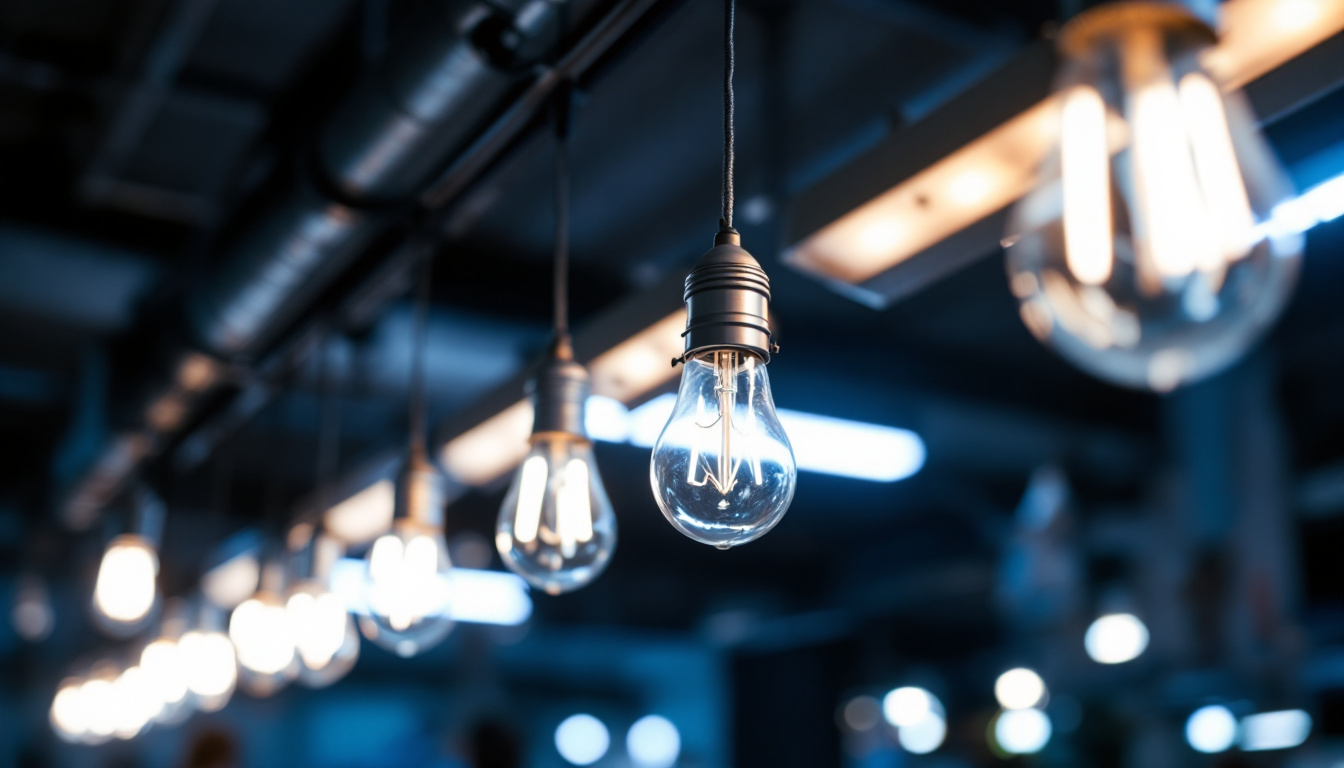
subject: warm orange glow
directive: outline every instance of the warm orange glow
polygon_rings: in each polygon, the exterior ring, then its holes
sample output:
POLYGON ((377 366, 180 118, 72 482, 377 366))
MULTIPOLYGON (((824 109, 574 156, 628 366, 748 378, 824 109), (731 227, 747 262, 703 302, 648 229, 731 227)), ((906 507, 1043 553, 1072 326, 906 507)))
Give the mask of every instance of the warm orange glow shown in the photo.
POLYGON ((530 449, 529 439, 533 418, 533 406, 528 400, 518 402, 448 442, 443 448, 441 455, 443 465, 453 478, 466 484, 477 486, 486 484, 502 476, 523 461, 530 449))
POLYGON ((671 360, 681 355, 684 348, 681 335, 685 328, 686 318, 684 310, 679 310, 601 354, 589 364, 593 394, 605 396, 629 404, 679 376, 680 370, 671 366, 671 360))

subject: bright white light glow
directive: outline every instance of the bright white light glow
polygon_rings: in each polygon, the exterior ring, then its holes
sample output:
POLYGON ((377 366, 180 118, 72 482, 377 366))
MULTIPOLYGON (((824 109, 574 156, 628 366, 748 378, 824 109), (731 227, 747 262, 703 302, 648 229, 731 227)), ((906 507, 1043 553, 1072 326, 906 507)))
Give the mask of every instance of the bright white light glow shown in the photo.
POLYGON ((94 592, 95 605, 102 614, 117 622, 130 623, 138 621, 146 616, 154 605, 159 562, 154 549, 141 536, 125 535, 115 539, 109 544, 100 566, 94 592))
POLYGON ((312 671, 325 668, 345 644, 348 620, 345 604, 340 597, 329 592, 323 592, 316 595, 302 591, 291 595, 286 604, 286 612, 295 644, 305 666, 312 671))
POLYGON ((1296 198, 1284 202, 1275 207, 1270 221, 1262 226, 1273 237, 1285 237, 1305 232, 1320 223, 1332 221, 1344 215, 1344 173, 1310 188, 1296 198))
MULTIPOLYGON (((453 595, 453 599, 444 612, 455 621, 462 622, 515 626, 523 623, 531 616, 532 604, 525 581, 512 573, 462 568, 453 568, 443 577, 446 581, 448 593, 453 595)), ((334 563, 330 575, 331 591, 339 596, 349 611, 358 615, 368 616, 369 612, 365 593, 366 563, 363 559, 341 558, 334 563)))
POLYGON ((926 718, 934 709, 934 696, 923 688, 913 687, 900 687, 889 692, 884 696, 882 708, 885 718, 891 725, 899 727, 914 724, 926 718))
POLYGON ((1197 751, 1208 755, 1229 750, 1235 742, 1237 734, 1237 726, 1236 719, 1226 707, 1219 705, 1208 705, 1197 710, 1188 718, 1185 728, 1185 736, 1188 744, 1197 751))
POLYGON ((1123 613, 1105 615, 1098 618, 1089 626, 1084 639, 1085 649, 1091 659, 1102 664, 1119 664, 1133 660, 1143 653, 1149 643, 1149 633, 1142 621, 1132 614, 1123 613))
POLYGON ((213 604, 221 608, 232 609, 253 595, 256 591, 260 576, 260 563, 253 554, 240 554, 211 569, 204 574, 201 580, 202 591, 213 604))
POLYGON ((137 735, 153 720, 158 717, 163 707, 163 702, 157 698, 152 682, 139 666, 132 666, 124 671, 117 679, 113 685, 115 700, 116 722, 114 735, 122 739, 129 739, 137 735))
POLYGON ((1274 3, 1273 18, 1276 24, 1285 30, 1292 31, 1307 29, 1316 23, 1321 17, 1325 0, 1278 0, 1274 3))
MULTIPOLYGON (((1191 147, 1202 192, 1212 218, 1212 235, 1221 241, 1221 253, 1213 254, 1229 261, 1240 259, 1248 253, 1253 243, 1254 218, 1237 158, 1218 87, 1205 74, 1191 72, 1182 77, 1179 86, 1179 95, 1183 117, 1189 133, 1191 147)), ((1215 269, 1222 265, 1215 263, 1207 266, 1215 269)))
POLYGON ((368 594, 370 610, 385 618, 393 630, 404 631, 426 617, 440 614, 451 602, 448 582, 440 574, 440 543, 437 535, 415 534, 406 541, 394 532, 379 538, 374 544, 368 558, 368 594))
POLYGON ((542 456, 532 456, 523 463, 515 518, 514 535, 520 543, 529 543, 535 540, 539 528, 540 518, 544 502, 548 469, 546 458, 542 456))
MULTIPOLYGON (((798 468, 806 471, 881 482, 895 482, 917 473, 926 461, 926 449, 920 436, 908 430, 783 409, 776 411, 792 446, 798 468)), ((669 419, 676 401, 675 394, 666 393, 632 410, 629 414, 629 442, 635 446, 651 448, 669 419)))
POLYGON ((920 720, 912 724, 901 726, 897 732, 897 739, 902 748, 913 754, 927 754, 933 752, 941 746, 946 736, 946 722, 944 717, 936 712, 930 711, 920 720))
POLYGON ((229 625, 229 636, 236 650, 238 663, 248 669, 264 675, 277 674, 288 668, 295 658, 295 643, 285 605, 277 599, 255 597, 244 602, 233 612, 229 625))
POLYGON ((634 765, 640 768, 669 768, 674 765, 679 755, 681 743, 679 733, 674 724, 667 719, 658 715, 647 715, 634 723, 628 731, 626 740, 627 750, 634 765))
POLYGON ((227 696, 235 685, 237 672, 234 645, 224 633, 191 631, 184 634, 179 643, 189 671, 187 682, 191 691, 199 696, 209 699, 227 696))
POLYGON ((80 695, 87 718, 87 732, 92 735, 104 739, 113 735, 118 723, 116 698, 113 680, 98 678, 86 681, 81 687, 80 695))
POLYGON ((1037 709, 1027 708, 1003 711, 997 718, 994 727, 994 737, 999 746, 1007 753, 1021 755, 1037 753, 1047 745, 1052 734, 1052 725, 1048 715, 1037 709))
POLYGON ((1025 668, 1015 668, 1002 673, 996 681, 994 690, 997 701, 1006 710, 1022 710, 1037 706, 1045 698, 1046 690, 1044 682, 1035 671, 1025 668))
POLYGON ((84 736, 89 727, 89 716, 82 693, 82 680, 72 679, 63 682, 52 702, 50 713, 50 720, 58 736, 67 741, 76 741, 84 736))
POLYGON ((575 714, 560 723, 555 732, 555 743, 557 750, 564 759, 572 764, 582 766, 591 764, 602 758, 607 752, 610 742, 609 730, 599 719, 587 714, 575 714))
POLYGON ((1286 710, 1250 715, 1242 719, 1240 727, 1242 749, 1246 751, 1261 751, 1287 749, 1301 745, 1309 736, 1312 725, 1312 718, 1303 710, 1286 710))
POLYGON ((1110 277, 1113 257, 1112 248, 1111 205, 1109 191, 1109 151, 1106 132, 1106 108, 1100 94, 1092 87, 1080 86, 1068 92, 1061 108, 1061 160, 1064 214, 1063 219, 1066 260, 1070 271, 1079 282, 1089 285, 1102 285, 1110 277))
POLYGON ((176 641, 161 637, 146 646, 141 655, 140 666, 161 701, 168 705, 173 705, 182 701, 188 693, 188 679, 190 672, 186 665, 186 660, 176 641))
POLYGON ((629 436, 629 424, 628 409, 619 401, 609 397, 595 395, 588 398, 585 411, 585 428, 590 438, 604 442, 619 443, 625 442, 629 436))
POLYGON ((948 186, 948 192, 951 199, 959 204, 968 206, 977 204, 986 198, 993 189, 994 185, 992 181, 984 171, 973 169, 962 172, 951 180, 948 186))

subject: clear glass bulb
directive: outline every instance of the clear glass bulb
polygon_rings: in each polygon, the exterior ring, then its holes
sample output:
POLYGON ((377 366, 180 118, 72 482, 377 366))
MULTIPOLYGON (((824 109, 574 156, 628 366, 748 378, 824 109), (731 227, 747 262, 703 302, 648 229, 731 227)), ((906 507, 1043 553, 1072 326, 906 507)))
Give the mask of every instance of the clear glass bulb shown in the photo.
POLYGON ((579 589, 592 581, 606 568, 617 542, 617 522, 600 477, 589 441, 564 434, 542 434, 534 438, 532 449, 517 472, 502 505, 497 525, 496 546, 506 566, 536 587, 552 595, 579 589))
POLYGON ((1210 49, 1210 33, 1177 8, 1146 3, 1112 3, 1081 15, 1060 33, 1065 59, 1057 84, 1056 143, 1043 168, 1042 183, 1016 206, 1009 225, 1007 271, 1024 322, 1035 336, 1085 371, 1120 385, 1166 391, 1217 372, 1237 360, 1279 316, 1295 282, 1301 251, 1301 236, 1276 236, 1267 224, 1275 206, 1289 197, 1292 190, 1239 93, 1224 94, 1200 59, 1210 49))
POLYGON ((249 694, 262 697, 269 696, 283 688, 298 672, 294 635, 285 601, 273 591, 261 591, 234 608, 229 624, 229 637, 236 651, 239 670, 239 682, 249 694))
POLYGON ((450 562, 441 529, 412 518, 398 520, 392 531, 375 540, 367 556, 366 596, 370 615, 360 622, 361 629, 371 641, 404 657, 414 656, 438 644, 452 630, 453 622, 447 610, 450 601, 448 577, 450 562))
POLYGON ((775 411, 765 364, 752 354, 736 350, 712 350, 685 361, 679 392, 671 417, 654 446, 650 474, 654 496, 663 513, 675 528, 694 540, 723 549, 747 543, 765 534, 782 519, 794 495, 797 471, 792 449, 775 411))
POLYGON ((293 634, 299 662, 299 682, 308 687, 321 688, 336 682, 353 668, 359 656, 359 637, 354 621, 341 598, 330 591, 322 581, 313 579, 302 582, 290 590, 286 605, 286 609, 293 634))
POLYGON ((212 628, 203 628, 186 632, 178 643, 186 664, 188 686, 195 698, 196 707, 203 712, 213 712, 223 707, 233 695, 237 681, 237 663, 235 649, 228 635, 212 628))
POLYGON ((156 582, 159 566, 158 556, 153 546, 143 537, 132 534, 118 536, 110 542, 101 561, 94 589, 94 605, 104 626, 120 633, 134 630, 149 615, 155 604, 157 596, 156 582))
POLYGON ((85 743, 90 735, 90 714, 82 693, 84 680, 77 677, 65 678, 60 684, 49 711, 49 721, 54 731, 61 740, 70 743, 85 743))

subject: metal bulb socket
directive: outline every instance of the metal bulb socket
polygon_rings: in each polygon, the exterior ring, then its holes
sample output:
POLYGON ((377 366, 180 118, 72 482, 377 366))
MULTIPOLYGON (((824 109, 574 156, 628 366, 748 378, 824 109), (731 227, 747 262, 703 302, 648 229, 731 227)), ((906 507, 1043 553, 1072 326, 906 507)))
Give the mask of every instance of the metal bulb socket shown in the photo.
POLYGON ((395 490, 394 519, 398 521, 408 519, 436 528, 441 528, 445 501, 444 477, 420 451, 413 451, 398 477, 395 490))
POLYGON ((1106 40, 1122 38, 1136 30, 1159 30, 1168 35, 1194 43, 1212 45, 1218 41, 1210 17, 1197 3, 1178 2, 1174 0, 1112 0, 1092 6, 1071 19, 1062 27, 1057 38, 1057 47, 1065 56, 1084 57, 1106 40))
POLYGON ((583 440, 587 439, 585 424, 586 404, 590 391, 590 377, 585 367, 573 361, 567 339, 560 339, 536 376, 528 384, 527 393, 534 406, 533 440, 542 435, 562 434, 583 440))
POLYGON ((740 234, 728 227, 716 234, 714 247, 703 255, 686 278, 684 295, 687 311, 684 360, 713 349, 738 349, 754 354, 767 364, 776 348, 770 329, 768 312, 771 295, 769 278, 754 257, 740 245, 740 234))

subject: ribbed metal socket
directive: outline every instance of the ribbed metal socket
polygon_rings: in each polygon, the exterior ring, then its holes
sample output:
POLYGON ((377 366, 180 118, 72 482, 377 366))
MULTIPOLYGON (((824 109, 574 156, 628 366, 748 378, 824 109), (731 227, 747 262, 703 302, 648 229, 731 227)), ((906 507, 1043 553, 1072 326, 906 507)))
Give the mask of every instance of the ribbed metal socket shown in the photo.
POLYGON ((560 433, 587 440, 585 425, 586 402, 590 392, 590 378, 586 369, 574 361, 551 357, 528 386, 527 393, 534 404, 534 416, 533 435, 560 433))
POLYGON ((422 456, 412 455, 397 478, 394 508, 395 520, 410 519, 434 527, 441 527, 445 498, 444 477, 422 456))
POLYGON ((684 297, 687 307, 687 325, 685 333, 685 358, 713 349, 740 349, 755 354, 768 364, 774 347, 768 319, 769 302, 771 297, 769 278, 754 257, 740 246, 740 236, 735 232, 720 232, 715 239, 715 246, 699 260, 686 279, 684 297))

